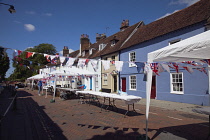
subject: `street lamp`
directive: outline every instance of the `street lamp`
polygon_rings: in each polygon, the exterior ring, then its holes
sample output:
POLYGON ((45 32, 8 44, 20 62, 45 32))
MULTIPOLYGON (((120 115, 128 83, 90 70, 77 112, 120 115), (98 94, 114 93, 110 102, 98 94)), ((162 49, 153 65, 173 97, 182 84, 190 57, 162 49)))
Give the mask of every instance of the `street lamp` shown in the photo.
POLYGON ((16 10, 15 10, 13 5, 2 3, 0 3, 0 4, 5 5, 11 6, 10 7, 8 10, 11 14, 16 12, 16 10))

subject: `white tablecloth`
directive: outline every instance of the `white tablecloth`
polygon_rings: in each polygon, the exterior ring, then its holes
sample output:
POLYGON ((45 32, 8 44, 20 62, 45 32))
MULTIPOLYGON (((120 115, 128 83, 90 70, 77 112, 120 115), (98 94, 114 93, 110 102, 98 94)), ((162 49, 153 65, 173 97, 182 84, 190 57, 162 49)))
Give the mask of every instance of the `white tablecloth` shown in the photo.
POLYGON ((80 94, 86 94, 98 96, 102 97, 111 98, 115 99, 124 100, 126 104, 132 104, 138 102, 142 99, 142 97, 131 95, 122 95, 111 93, 100 92, 90 91, 76 91, 76 94, 82 93, 80 94))

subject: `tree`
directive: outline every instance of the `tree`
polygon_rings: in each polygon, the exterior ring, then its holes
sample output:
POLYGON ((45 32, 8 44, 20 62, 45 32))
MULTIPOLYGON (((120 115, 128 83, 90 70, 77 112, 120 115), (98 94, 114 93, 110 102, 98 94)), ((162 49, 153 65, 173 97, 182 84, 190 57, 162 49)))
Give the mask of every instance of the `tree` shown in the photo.
POLYGON ((6 52, 4 52, 4 48, 0 46, 0 67, 1 65, 0 72, 0 79, 4 80, 5 78, 6 73, 9 68, 10 61, 8 56, 6 52))
POLYGON ((45 65, 49 63, 44 56, 44 54, 54 55, 56 52, 56 51, 55 47, 51 44, 47 44, 43 43, 44 44, 40 44, 37 46, 32 47, 34 48, 28 48, 19 55, 14 58, 13 61, 13 67, 15 67, 14 73, 8 78, 13 80, 18 79, 21 81, 23 81, 27 78, 32 76, 38 73, 39 73, 39 69, 44 67, 45 65), (28 52, 35 52, 34 56, 32 57, 26 58, 26 53, 28 52))

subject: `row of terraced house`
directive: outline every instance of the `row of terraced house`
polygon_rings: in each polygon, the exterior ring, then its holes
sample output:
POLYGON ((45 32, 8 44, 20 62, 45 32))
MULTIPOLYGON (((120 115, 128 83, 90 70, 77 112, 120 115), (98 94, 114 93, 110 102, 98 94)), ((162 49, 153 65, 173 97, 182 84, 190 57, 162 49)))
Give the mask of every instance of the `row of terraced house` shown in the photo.
MULTIPOLYGON (((91 63, 87 63, 86 69, 90 71, 94 71, 98 73, 98 77, 91 77, 86 81, 88 81, 86 90, 92 90, 116 93, 119 90, 125 91, 130 95, 140 96, 146 99, 146 88, 145 75, 142 67, 128 62, 140 62, 139 65, 143 65, 147 60, 147 54, 151 52, 183 40, 206 31, 210 29, 210 0, 201 0, 196 3, 184 9, 145 25, 143 21, 141 21, 129 27, 129 20, 124 20, 121 24, 120 31, 110 36, 106 36, 105 34, 96 34, 96 43, 91 43, 88 35, 81 35, 80 40, 80 46, 79 50, 69 53, 67 46, 63 50, 64 56, 79 58, 83 58, 95 60, 98 60, 98 69, 94 70, 91 63), (123 61, 124 63, 121 71, 117 71, 114 64, 110 63, 110 68, 105 70, 102 64, 102 60, 119 61, 123 61)), ((170 69, 170 73, 164 71, 160 76, 154 75, 153 78, 151 93, 151 98, 154 99, 202 105, 209 105, 209 90, 208 92, 209 79, 207 75, 199 71, 195 71, 191 74, 185 70, 180 69, 178 74, 175 70, 170 69), (174 92, 173 83, 174 81, 179 83, 180 86, 174 92)))

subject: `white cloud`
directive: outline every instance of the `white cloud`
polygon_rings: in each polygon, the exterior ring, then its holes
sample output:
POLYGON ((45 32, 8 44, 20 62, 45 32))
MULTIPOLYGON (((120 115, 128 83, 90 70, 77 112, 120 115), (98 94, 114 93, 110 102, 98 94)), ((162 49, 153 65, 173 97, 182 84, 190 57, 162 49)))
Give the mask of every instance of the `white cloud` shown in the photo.
POLYGON ((175 10, 175 11, 171 13, 167 13, 163 16, 162 16, 156 20, 163 18, 172 14, 180 10, 175 10))
POLYGON ((33 15, 37 13, 34 11, 26 11, 26 15, 27 14, 33 15))
POLYGON ((35 30, 35 26, 31 24, 24 24, 25 29, 28 31, 34 31, 35 30))
POLYGON ((16 20, 14 22, 18 24, 21 24, 21 22, 16 20))
POLYGON ((42 15, 47 16, 52 16, 52 13, 45 13, 42 15))
POLYGON ((173 0, 170 4, 170 5, 174 5, 185 4, 188 6, 189 6, 199 1, 200 0, 174 0, 176 1, 173 0))
POLYGON ((73 49, 69 49, 69 53, 70 53, 75 51, 73 49))

